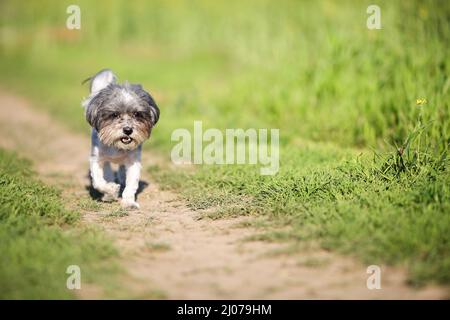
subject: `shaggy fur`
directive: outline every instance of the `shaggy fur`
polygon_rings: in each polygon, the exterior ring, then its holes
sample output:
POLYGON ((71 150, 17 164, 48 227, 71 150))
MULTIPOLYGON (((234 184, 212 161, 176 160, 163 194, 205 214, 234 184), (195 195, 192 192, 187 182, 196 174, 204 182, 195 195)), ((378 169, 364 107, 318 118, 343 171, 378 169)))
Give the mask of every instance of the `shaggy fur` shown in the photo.
POLYGON ((143 142, 150 137, 152 129, 159 120, 160 111, 152 97, 139 85, 126 83, 122 84, 116 84, 117 78, 111 70, 105 69, 88 79, 91 83, 90 87, 91 95, 83 102, 86 112, 86 119, 92 127, 92 144, 90 162, 90 171, 93 187, 104 194, 103 200, 111 201, 119 197, 120 184, 114 183, 114 175, 111 168, 111 162, 119 165, 118 179, 120 183, 125 185, 121 202, 122 206, 126 208, 140 208, 134 198, 138 187, 141 167, 141 147, 143 142))

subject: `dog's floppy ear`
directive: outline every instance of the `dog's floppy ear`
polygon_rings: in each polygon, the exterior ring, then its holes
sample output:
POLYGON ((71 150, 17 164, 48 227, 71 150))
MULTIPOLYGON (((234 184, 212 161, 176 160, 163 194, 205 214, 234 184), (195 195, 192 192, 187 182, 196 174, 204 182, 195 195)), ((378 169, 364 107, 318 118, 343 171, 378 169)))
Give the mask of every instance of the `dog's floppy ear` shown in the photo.
POLYGON ((149 93, 144 90, 141 85, 135 84, 131 84, 129 87, 141 100, 149 106, 150 110, 152 126, 156 126, 154 125, 159 121, 160 111, 154 100, 149 93))
POLYGON ((111 94, 111 89, 112 91, 111 85, 110 85, 105 88, 99 91, 95 96, 91 98, 87 105, 86 110, 86 119, 90 125, 96 129, 98 131, 100 122, 99 111, 103 104, 108 98, 111 94))

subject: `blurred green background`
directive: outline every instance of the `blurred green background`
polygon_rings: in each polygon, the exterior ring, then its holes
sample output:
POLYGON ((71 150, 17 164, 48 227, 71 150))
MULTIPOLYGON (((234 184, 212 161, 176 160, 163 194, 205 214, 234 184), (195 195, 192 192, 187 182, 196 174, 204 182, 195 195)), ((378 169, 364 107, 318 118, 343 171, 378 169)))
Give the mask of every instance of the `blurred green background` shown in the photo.
POLYGON ((275 127, 283 129, 282 142, 289 143, 300 137, 314 140, 329 141, 346 146, 379 146, 384 140, 402 142, 420 114, 424 122, 433 121, 428 135, 440 149, 447 148, 449 140, 449 71, 450 11, 448 1, 380 1, 382 30, 368 30, 366 26, 368 1, 76 1, 81 9, 81 30, 66 29, 67 8, 74 1, 2 1, 0 5, 1 18, 0 73, 5 85, 35 96, 58 116, 69 121, 75 129, 86 128, 83 119, 79 117, 79 102, 88 89, 79 85, 82 80, 105 66, 116 71, 120 79, 143 83, 155 96, 162 108, 164 122, 159 126, 164 135, 154 135, 159 144, 169 145, 167 133, 177 126, 191 125, 192 119, 199 118, 216 127, 275 127), (415 105, 418 98, 428 100, 422 108, 415 105))
POLYGON ((420 284, 426 281, 450 282, 450 180, 448 170, 450 79, 450 2, 445 0, 405 1, 375 1, 381 8, 381 30, 368 30, 366 8, 374 1, 287 1, 181 1, 0 1, 0 82, 2 87, 31 98, 38 108, 47 111, 75 131, 90 133, 79 103, 89 90, 80 82, 104 67, 113 68, 120 80, 140 83, 153 94, 161 110, 161 118, 147 147, 168 156, 171 146, 170 135, 175 128, 192 128, 193 120, 202 120, 205 128, 280 128, 281 154, 280 174, 264 178, 248 166, 200 166, 194 173, 174 172, 158 167, 149 168, 162 185, 179 190, 194 209, 216 208, 213 219, 233 215, 253 215, 266 218, 262 228, 283 226, 282 231, 270 232, 260 239, 270 241, 315 239, 324 247, 355 255, 371 264, 384 263, 400 264, 410 271, 412 283, 420 284), (66 29, 67 8, 72 3, 81 7, 81 30, 66 29), (417 99, 425 99, 426 103, 417 103, 417 99))

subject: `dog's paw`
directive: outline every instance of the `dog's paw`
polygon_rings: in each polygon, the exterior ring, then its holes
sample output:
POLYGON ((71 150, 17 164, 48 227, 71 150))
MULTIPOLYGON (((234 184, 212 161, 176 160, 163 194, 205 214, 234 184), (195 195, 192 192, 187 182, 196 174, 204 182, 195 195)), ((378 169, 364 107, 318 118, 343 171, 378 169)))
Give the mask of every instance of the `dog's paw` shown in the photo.
POLYGON ((110 182, 108 183, 107 183, 104 189, 104 194, 102 198, 102 201, 107 202, 111 202, 117 200, 119 196, 120 185, 115 183, 110 182))
POLYGON ((108 182, 106 185, 105 189, 105 193, 113 195, 118 196, 120 188, 120 184, 119 184, 112 182, 108 182))
POLYGON ((117 196, 111 194, 105 193, 102 197, 102 199, 101 197, 102 202, 113 202, 117 200, 117 196))
POLYGON ((125 209, 138 209, 140 208, 139 204, 135 201, 130 199, 122 199, 121 202, 121 206, 125 209))

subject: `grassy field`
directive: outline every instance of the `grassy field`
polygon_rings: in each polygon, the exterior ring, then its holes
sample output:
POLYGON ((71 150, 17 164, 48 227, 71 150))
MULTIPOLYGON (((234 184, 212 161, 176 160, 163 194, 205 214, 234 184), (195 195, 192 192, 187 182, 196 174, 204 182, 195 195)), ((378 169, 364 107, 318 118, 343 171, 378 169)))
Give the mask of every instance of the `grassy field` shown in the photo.
POLYGON ((2 86, 32 98, 38 106, 75 130, 89 132, 79 105, 88 90, 79 83, 100 68, 110 67, 124 80, 140 82, 154 95, 161 109, 161 119, 148 147, 167 155, 173 145, 169 136, 175 128, 192 128, 194 120, 202 120, 204 128, 280 128, 281 170, 276 176, 260 176, 255 166, 199 166, 195 172, 154 167, 148 168, 160 182, 183 193, 192 207, 197 209, 216 208, 211 217, 252 214, 259 217, 267 240, 318 241, 322 246, 359 257, 369 264, 391 263, 407 267, 413 284, 435 281, 446 284, 450 283, 450 181, 448 169, 450 80, 449 44, 450 40, 450 4, 446 1, 378 1, 382 17, 382 30, 367 30, 366 25, 368 1, 205 1, 99 2, 79 1, 82 14, 81 30, 67 30, 65 26, 67 2, 48 1, 23 3, 4 0, 1 4, 0 79, 2 86), (417 99, 426 99, 425 103, 417 104, 417 99))
POLYGON ((46 186, 34 178, 28 162, 0 149, 0 251, 2 255, 2 262, 0 268, 1 299, 61 299, 74 298, 73 291, 67 289, 66 281, 69 276, 66 271, 70 265, 76 265, 80 267, 83 283, 89 283, 106 275, 111 275, 114 270, 114 264, 110 258, 114 256, 115 252, 110 243, 98 232, 93 229, 79 228, 73 228, 80 216, 76 212, 65 209, 59 193, 56 189, 46 186))
POLYGON ((304 145, 297 147, 295 151, 283 150, 283 165, 275 177, 261 176, 258 171, 244 168, 214 167, 204 167, 192 174, 182 171, 168 172, 154 166, 150 169, 160 183, 181 190, 194 209, 216 208, 208 216, 214 219, 226 216, 255 215, 264 218, 255 220, 253 225, 260 228, 259 239, 270 241, 295 240, 294 244, 300 251, 305 240, 317 240, 326 248, 357 256, 368 264, 399 263, 409 271, 411 284, 419 285, 431 280, 448 283, 450 279, 449 267, 450 225, 450 203, 448 198, 450 182, 447 159, 435 158, 408 148, 402 158, 397 154, 379 155, 374 159, 368 156, 356 156, 330 146, 304 145))

